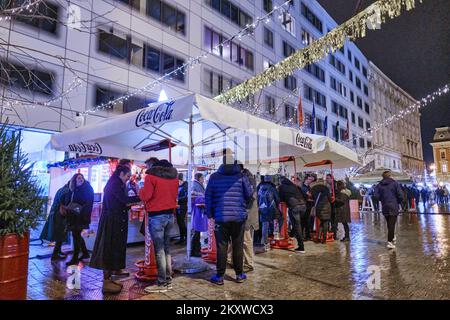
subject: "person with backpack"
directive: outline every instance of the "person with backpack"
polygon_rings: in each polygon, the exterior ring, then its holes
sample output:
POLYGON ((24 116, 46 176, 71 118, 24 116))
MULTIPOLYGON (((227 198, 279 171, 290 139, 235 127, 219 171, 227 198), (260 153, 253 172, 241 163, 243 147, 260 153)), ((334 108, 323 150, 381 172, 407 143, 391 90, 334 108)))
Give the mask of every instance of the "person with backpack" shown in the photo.
POLYGON ((270 224, 274 219, 278 219, 279 215, 279 207, 280 199, 275 184, 272 183, 272 177, 268 175, 264 176, 264 181, 260 183, 257 195, 258 208, 260 216, 260 220, 262 227, 262 232, 261 245, 264 245, 266 252, 269 248, 269 242, 268 238, 269 234, 269 228, 270 224))
POLYGON ((320 221, 320 226, 318 231, 318 239, 325 245, 327 238, 327 234, 329 230, 330 221, 332 216, 332 196, 329 188, 325 183, 323 179, 318 179, 311 189, 314 199, 315 203, 314 208, 314 214, 320 221))
POLYGON ((289 215, 292 225, 292 229, 295 237, 296 237, 298 246, 295 250, 295 252, 300 253, 305 253, 304 245, 303 241, 302 232, 301 219, 306 213, 306 202, 300 187, 293 183, 292 181, 285 177, 281 177, 281 184, 279 188, 279 192, 280 200, 286 204, 289 210, 289 215))

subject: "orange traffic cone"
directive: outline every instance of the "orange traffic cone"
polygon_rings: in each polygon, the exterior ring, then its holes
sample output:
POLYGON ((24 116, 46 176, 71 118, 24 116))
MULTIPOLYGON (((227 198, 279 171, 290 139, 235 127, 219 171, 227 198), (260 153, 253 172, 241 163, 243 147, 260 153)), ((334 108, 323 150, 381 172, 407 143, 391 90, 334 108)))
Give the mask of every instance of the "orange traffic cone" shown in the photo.
POLYGON ((216 242, 214 231, 215 225, 214 220, 210 219, 208 223, 208 247, 204 249, 200 250, 202 251, 202 258, 205 262, 212 263, 216 263, 217 259, 216 242))

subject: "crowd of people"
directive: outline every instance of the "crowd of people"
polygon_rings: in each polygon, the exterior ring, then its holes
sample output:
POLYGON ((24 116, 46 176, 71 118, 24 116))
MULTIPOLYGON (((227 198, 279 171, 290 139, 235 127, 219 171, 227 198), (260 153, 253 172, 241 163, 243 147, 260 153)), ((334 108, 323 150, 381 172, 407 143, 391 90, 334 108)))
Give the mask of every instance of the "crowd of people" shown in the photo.
MULTIPOLYGON (((236 275, 235 281, 239 283, 246 281, 246 273, 253 271, 254 246, 259 246, 266 250, 270 248, 270 239, 277 237, 284 222, 288 227, 289 236, 296 239, 297 245, 293 252, 305 253, 304 242, 311 240, 316 216, 321 221, 317 231, 318 243, 326 243, 329 232, 337 239, 339 222, 343 225, 344 235, 341 241, 350 241, 350 192, 344 181, 336 181, 330 173, 323 179, 318 179, 313 175, 307 175, 303 178, 264 175, 258 185, 255 175, 231 157, 225 155, 222 165, 210 176, 206 187, 204 174, 195 173, 192 189, 192 239, 187 239, 186 215, 188 211, 188 185, 183 176, 169 161, 152 158, 146 161, 147 170, 143 183, 131 180, 131 162, 122 159, 104 188, 103 205, 95 242, 89 266, 104 271, 103 293, 119 293, 122 289, 122 284, 114 280, 115 276, 128 275, 125 270, 128 223, 128 211, 133 204, 142 203, 148 215, 148 228, 154 245, 158 275, 157 285, 145 288, 146 292, 159 292, 172 289, 171 231, 176 220, 179 230, 179 246, 191 241, 191 256, 201 257, 201 232, 207 231, 209 219, 213 219, 217 253, 216 274, 209 280, 214 284, 223 285, 227 263, 232 265, 236 275), (279 208, 282 201, 287 207, 287 222, 279 208)), ((67 231, 71 231, 74 247, 73 255, 67 266, 89 258, 89 253, 81 235, 82 229, 88 229, 93 203, 93 190, 82 174, 78 173, 56 193, 47 223, 42 237, 56 242, 51 260, 65 259, 65 254, 61 250, 61 245, 67 238, 67 231)), ((394 248, 395 226, 400 204, 405 199, 402 187, 391 178, 391 172, 383 173, 383 180, 374 188, 373 196, 381 201, 388 228, 388 248, 394 248)))

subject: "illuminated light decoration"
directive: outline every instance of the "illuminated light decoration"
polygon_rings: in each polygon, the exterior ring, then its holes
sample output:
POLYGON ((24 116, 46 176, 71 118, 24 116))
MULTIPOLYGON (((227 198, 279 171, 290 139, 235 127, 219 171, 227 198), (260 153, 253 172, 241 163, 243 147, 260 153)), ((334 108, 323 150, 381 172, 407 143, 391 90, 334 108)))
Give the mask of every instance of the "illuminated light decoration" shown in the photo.
MULTIPOLYGON (((30 13, 34 10, 38 9, 36 8, 32 8, 34 7, 44 1, 45 0, 39 0, 33 1, 29 0, 28 3, 23 4, 18 7, 11 8, 2 10, 1 13, 2 16, 5 16, 5 20, 11 20, 11 15, 15 15, 19 14, 24 11, 28 11, 30 13)), ((2 21, 2 17, 0 17, 0 21, 2 21)))
POLYGON ((353 40, 366 36, 367 22, 372 21, 375 14, 376 22, 385 23, 388 16, 391 20, 400 15, 403 9, 410 10, 415 7, 415 0, 379 0, 331 31, 322 37, 314 41, 308 46, 295 52, 290 56, 267 69, 258 75, 247 80, 241 84, 214 98, 217 101, 223 103, 231 103, 244 100, 248 96, 257 92, 269 85, 274 81, 281 80, 290 75, 297 69, 301 69, 307 65, 322 59, 329 54, 334 52, 343 46, 348 39, 353 40), (381 16, 381 20, 377 19, 381 16))
POLYGON ((105 103, 96 106, 81 113, 86 115, 109 108, 114 105, 123 101, 125 101, 129 98, 149 91, 160 85, 164 82, 170 80, 177 74, 181 74, 185 75, 189 68, 193 68, 201 63, 201 60, 206 59, 211 54, 217 51, 220 47, 227 46, 234 40, 237 39, 241 40, 245 36, 253 34, 255 28, 262 23, 267 23, 267 20, 278 11, 281 11, 285 7, 290 5, 291 0, 287 0, 282 5, 274 7, 272 11, 260 17, 256 18, 254 23, 246 26, 246 27, 238 32, 234 35, 215 46, 211 51, 202 54, 196 57, 189 58, 188 61, 179 67, 155 80, 153 80, 142 88, 136 89, 122 96, 105 103))
POLYGON ((91 166, 93 165, 108 164, 110 159, 111 158, 103 157, 97 157, 95 158, 83 158, 69 159, 64 161, 48 164, 47 165, 47 169, 53 168, 74 169, 91 166))
POLYGON ((372 127, 366 130, 355 136, 355 138, 359 138, 364 137, 372 138, 372 133, 378 131, 378 130, 404 118, 406 116, 423 108, 427 106, 437 98, 447 94, 450 90, 450 84, 447 84, 432 93, 429 94, 425 97, 419 100, 418 103, 413 104, 406 108, 398 112, 397 114, 393 115, 382 122, 376 124, 372 127))

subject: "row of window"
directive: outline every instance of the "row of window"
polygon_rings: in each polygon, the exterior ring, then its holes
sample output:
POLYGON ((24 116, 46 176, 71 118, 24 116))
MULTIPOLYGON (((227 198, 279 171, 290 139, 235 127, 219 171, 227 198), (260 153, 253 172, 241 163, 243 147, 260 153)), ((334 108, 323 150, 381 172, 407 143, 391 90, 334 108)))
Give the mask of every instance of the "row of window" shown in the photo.
POLYGON ((53 95, 54 79, 53 73, 41 70, 37 68, 28 66, 22 64, 14 63, 4 60, 0 61, 1 66, 0 71, 0 83, 4 86, 11 88, 24 89, 29 91, 47 95, 53 95))
POLYGON ((318 30, 322 33, 323 31, 323 26, 322 22, 307 6, 303 3, 301 3, 301 12, 304 17, 318 30))
POLYGON ((329 57, 329 63, 333 66, 340 72, 344 75, 345 75, 346 71, 345 65, 338 59, 332 54, 330 54, 329 57))
POLYGON ((203 79, 203 85, 204 91, 214 97, 221 94, 222 92, 226 91, 239 84, 240 82, 230 77, 224 76, 221 74, 208 69, 204 69, 203 74, 204 72, 203 79))
MULTIPOLYGON (((144 68, 162 75, 169 73, 182 66, 185 62, 184 60, 147 44, 140 45, 133 42, 130 35, 125 36, 125 38, 119 36, 99 29, 98 36, 98 50, 113 57, 120 59, 139 67, 144 68)), ((175 79, 184 82, 184 75, 182 72, 178 72, 172 76, 175 79)))
POLYGON ((321 81, 325 83, 325 71, 316 64, 314 63, 310 64, 308 64, 305 68, 305 70, 314 76, 321 81))
POLYGON ((95 105, 105 105, 107 110, 120 113, 125 113, 134 111, 139 109, 144 108, 149 104, 158 101, 152 97, 133 96, 128 98, 128 99, 117 102, 113 105, 112 104, 108 105, 109 101, 113 101, 122 96, 127 92, 115 90, 104 86, 96 85, 95 88, 95 105))
POLYGON ((218 33, 207 27, 205 27, 204 43, 204 47, 211 52, 216 55, 223 57, 228 60, 241 66, 244 66, 248 69, 252 71, 254 70, 254 56, 252 52, 244 48, 240 45, 234 42, 230 42, 223 46, 219 46, 223 41, 227 39, 223 35, 218 33))
MULTIPOLYGON (((60 9, 58 5, 53 4, 46 1, 42 1, 32 6, 31 11, 27 10, 22 11, 21 13, 16 15, 12 15, 13 19, 20 22, 24 23, 33 27, 53 34, 57 34, 58 21, 60 9)), ((23 0, 16 1, 6 0, 2 0, 0 3, 0 12, 4 10, 16 8, 22 5, 23 0)))
POLYGON ((244 28, 248 25, 252 25, 253 21, 252 17, 239 7, 234 4, 228 0, 205 0, 205 2, 215 10, 219 12, 224 16, 236 24, 243 28, 244 28))
POLYGON ((348 109, 343 106, 337 103, 336 101, 332 100, 332 112, 341 117, 345 119, 348 119, 348 109))
MULTIPOLYGON (((147 7, 146 12, 148 16, 168 27, 168 28, 184 35, 186 34, 186 20, 185 13, 170 5, 160 0, 147 0, 147 7)), ((131 2, 140 2, 135 0, 128 0, 131 2)))

